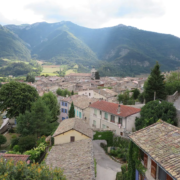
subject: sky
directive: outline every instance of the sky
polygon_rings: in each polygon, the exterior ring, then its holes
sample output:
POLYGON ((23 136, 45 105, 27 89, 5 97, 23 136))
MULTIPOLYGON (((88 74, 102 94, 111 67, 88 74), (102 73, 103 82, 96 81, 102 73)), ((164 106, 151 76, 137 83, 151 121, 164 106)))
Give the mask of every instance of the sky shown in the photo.
POLYGON ((180 3, 178 0, 0 0, 0 25, 14 24, 18 25, 23 24, 32 24, 38 22, 48 22, 50 23, 64 21, 70 21, 76 24, 87 27, 92 28, 98 28, 114 26, 121 24, 136 27, 136 28, 151 31, 162 33, 171 34, 180 37, 180 27, 179 23, 180 11, 179 9, 180 3))

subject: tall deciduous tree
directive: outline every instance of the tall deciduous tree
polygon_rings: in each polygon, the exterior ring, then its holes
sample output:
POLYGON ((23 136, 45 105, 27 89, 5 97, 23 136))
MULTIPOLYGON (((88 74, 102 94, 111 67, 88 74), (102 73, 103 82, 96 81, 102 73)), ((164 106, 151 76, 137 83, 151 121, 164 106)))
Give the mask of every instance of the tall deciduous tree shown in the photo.
POLYGON ((58 104, 57 97, 51 92, 47 92, 49 93, 45 93, 42 97, 42 99, 48 107, 51 113, 51 115, 52 121, 56 121, 57 119, 58 114, 59 116, 59 110, 60 108, 58 104))
POLYGON ((27 74, 26 79, 27 82, 35 82, 35 77, 31 74, 27 74))
POLYGON ((17 130, 20 134, 25 136, 27 135, 34 134, 37 136, 39 136, 43 134, 47 135, 51 134, 55 124, 53 123, 51 123, 51 113, 49 109, 41 98, 40 98, 35 102, 33 104, 31 110, 31 112, 26 111, 25 114, 20 114, 20 115, 17 119, 17 130))
POLYGON ((11 117, 15 117, 19 115, 20 114, 24 114, 26 110, 30 110, 31 108, 31 104, 37 100, 39 96, 35 88, 28 85, 27 84, 13 81, 9 82, 11 83, 4 84, 0 90, 0 112, 7 111, 7 116, 11 118, 11 117))
POLYGON ((173 105, 173 104, 166 101, 162 101, 161 104, 157 99, 156 101, 152 101, 147 103, 141 110, 140 114, 141 116, 140 118, 136 118, 135 122, 136 130, 138 130, 148 126, 156 122, 160 119, 174 125, 177 125, 176 113, 176 109, 173 105))
POLYGON ((75 117, 75 114, 74 105, 72 101, 71 106, 69 112, 69 118, 71 118, 75 117))
POLYGON ((156 99, 165 99, 166 97, 166 92, 165 88, 164 75, 161 74, 160 67, 158 63, 159 62, 157 62, 153 69, 152 68, 151 73, 149 77, 148 78, 147 82, 145 86, 144 95, 146 102, 148 102, 154 100, 154 94, 156 97, 156 99))

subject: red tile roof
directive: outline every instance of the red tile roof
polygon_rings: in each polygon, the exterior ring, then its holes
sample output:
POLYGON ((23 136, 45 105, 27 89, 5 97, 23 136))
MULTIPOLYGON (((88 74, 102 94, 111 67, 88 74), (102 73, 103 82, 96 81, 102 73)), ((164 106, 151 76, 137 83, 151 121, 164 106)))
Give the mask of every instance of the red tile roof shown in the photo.
POLYGON ((141 109, 128 106, 124 105, 120 105, 120 113, 117 113, 118 105, 119 104, 114 103, 101 100, 101 101, 94 102, 94 103, 90 105, 90 107, 101 110, 102 111, 104 111, 118 116, 123 117, 127 117, 131 115, 135 114, 141 111, 141 109))
POLYGON ((29 155, 25 155, 13 154, 8 154, 0 153, 0 157, 2 157, 7 160, 13 160, 15 164, 19 161, 25 161, 26 163, 27 159, 28 161, 29 155))

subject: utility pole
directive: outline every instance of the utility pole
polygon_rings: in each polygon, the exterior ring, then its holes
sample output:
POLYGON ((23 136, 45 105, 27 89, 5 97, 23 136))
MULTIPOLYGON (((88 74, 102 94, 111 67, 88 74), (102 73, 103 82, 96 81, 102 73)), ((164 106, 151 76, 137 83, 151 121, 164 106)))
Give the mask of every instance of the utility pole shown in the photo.
POLYGON ((156 91, 154 91, 154 102, 156 99, 156 91))

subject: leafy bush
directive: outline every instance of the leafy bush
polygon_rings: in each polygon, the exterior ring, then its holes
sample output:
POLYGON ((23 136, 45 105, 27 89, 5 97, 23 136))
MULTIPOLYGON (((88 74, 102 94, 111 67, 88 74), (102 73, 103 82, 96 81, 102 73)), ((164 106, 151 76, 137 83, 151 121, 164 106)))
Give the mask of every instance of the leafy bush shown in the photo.
POLYGON ((19 149, 21 153, 28 150, 33 149, 31 148, 35 147, 36 143, 36 139, 35 136, 29 135, 30 136, 20 137, 19 139, 18 146, 19 144, 19 149))
POLYGON ((15 132, 13 128, 12 128, 7 131, 10 133, 14 133, 15 132))
POLYGON ((51 145, 54 145, 54 137, 51 137, 51 145))
POLYGON ((0 135, 0 147, 3 143, 4 145, 7 141, 6 137, 1 134, 0 135))
POLYGON ((20 150, 19 145, 15 145, 13 148, 13 151, 18 152, 19 152, 19 148, 20 150))
POLYGON ((30 155, 30 158, 29 159, 33 161, 34 160, 37 162, 43 152, 45 151, 46 147, 45 143, 40 143, 40 145, 39 146, 35 148, 25 152, 24 154, 26 155, 30 155))
POLYGON ((111 131, 106 131, 100 132, 96 131, 96 133, 93 137, 94 140, 106 140, 107 142, 107 146, 112 146, 113 142, 113 132, 111 131))
POLYGON ((116 180, 123 180, 122 172, 117 172, 116 176, 116 180))
POLYGON ((15 147, 13 146, 18 145, 19 139, 20 138, 12 138, 11 141, 11 147, 15 147))
POLYGON ((36 164, 34 163, 28 166, 26 162, 19 161, 15 166, 12 160, 8 161, 4 160, 6 159, 1 158, 0 161, 0 179, 4 179, 9 180, 11 179, 16 180, 28 179, 41 180, 55 180, 57 179, 62 180, 66 180, 65 176, 63 175, 63 171, 60 169, 59 168, 51 169, 46 165, 42 164, 36 164))
POLYGON ((36 142, 36 146, 39 146, 40 143, 45 143, 46 136, 42 135, 44 136, 38 137, 38 138, 36 142))

